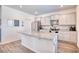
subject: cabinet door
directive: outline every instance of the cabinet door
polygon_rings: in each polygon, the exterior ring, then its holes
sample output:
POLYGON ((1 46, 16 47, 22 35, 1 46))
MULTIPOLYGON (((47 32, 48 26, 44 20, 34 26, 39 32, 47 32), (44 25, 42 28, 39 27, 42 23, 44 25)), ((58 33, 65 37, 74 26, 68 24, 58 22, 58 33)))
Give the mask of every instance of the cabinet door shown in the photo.
POLYGON ((50 18, 48 17, 45 17, 41 18, 41 25, 50 25, 50 18))
POLYGON ((40 44, 39 38, 34 37, 32 38, 33 42, 33 48, 32 49, 36 52, 40 52, 39 46, 40 46, 39 42, 40 44))
POLYGON ((76 14, 75 13, 72 13, 68 15, 68 19, 67 22, 70 22, 68 24, 75 25, 76 24, 76 14), (69 20, 69 21, 68 21, 69 20))
POLYGON ((70 41, 70 33, 68 32, 60 32, 59 35, 60 33, 59 38, 59 40, 68 41, 70 41))
POLYGON ((52 15, 51 18, 51 20, 59 20, 59 16, 61 15, 52 15))
POLYGON ((77 33, 73 31, 74 32, 70 32, 70 41, 76 43, 77 43, 77 33))
POLYGON ((70 25, 75 25, 76 23, 75 24, 76 20, 76 17, 74 13, 70 13, 72 14, 67 14, 65 19, 67 24, 70 25))
POLYGON ((43 16, 41 19, 41 25, 45 25, 45 20, 43 16))
POLYGON ((76 24, 75 21, 76 23, 76 18, 75 13, 71 13, 71 14, 60 15, 59 20, 59 24, 62 25, 75 25, 76 24))
POLYGON ((53 46, 52 45, 52 40, 40 39, 39 42, 40 42, 39 47, 41 53, 51 53, 52 51, 53 46))
POLYGON ((60 15, 59 20, 59 25, 61 25, 65 24, 66 20, 65 19, 66 16, 64 15, 60 15))
POLYGON ((46 25, 50 25, 50 17, 45 17, 45 21, 46 25))
POLYGON ((30 49, 34 48, 33 47, 33 42, 32 37, 23 35, 22 36, 21 40, 22 38, 22 44, 26 47, 30 49))
POLYGON ((77 39, 76 32, 72 31, 73 32, 62 32, 58 33, 61 34, 59 36, 59 40, 68 41, 68 42, 72 42, 76 43, 77 41, 77 39))
POLYGON ((59 15, 55 15, 54 18, 55 20, 59 20, 59 15))

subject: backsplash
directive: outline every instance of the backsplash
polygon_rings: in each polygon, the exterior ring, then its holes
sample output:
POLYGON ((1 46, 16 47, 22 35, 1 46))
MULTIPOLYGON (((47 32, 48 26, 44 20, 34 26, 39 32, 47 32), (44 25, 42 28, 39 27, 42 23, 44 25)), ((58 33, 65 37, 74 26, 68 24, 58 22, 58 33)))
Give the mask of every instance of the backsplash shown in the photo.
POLYGON ((61 25, 63 26, 58 25, 56 26, 42 26, 42 29, 40 30, 46 30, 44 31, 48 30, 47 31, 49 30, 49 32, 52 31, 57 31, 55 30, 62 31, 76 31, 76 26, 74 25, 61 25))
POLYGON ((58 26, 60 30, 72 31, 76 31, 76 27, 73 25, 74 26, 70 25, 65 25, 67 26, 64 25, 62 26, 58 26), (73 27, 75 28, 70 28, 73 27))

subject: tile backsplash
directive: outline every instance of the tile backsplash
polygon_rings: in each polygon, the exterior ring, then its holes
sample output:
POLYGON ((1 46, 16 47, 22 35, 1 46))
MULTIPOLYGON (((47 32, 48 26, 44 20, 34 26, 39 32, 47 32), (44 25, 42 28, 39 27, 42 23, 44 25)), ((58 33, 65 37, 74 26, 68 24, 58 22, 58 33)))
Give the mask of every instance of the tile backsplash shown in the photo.
POLYGON ((71 25, 67 25, 69 26, 65 25, 67 26, 62 25, 64 26, 55 26, 57 27, 53 26, 42 26, 43 29, 41 30, 50 30, 50 28, 55 29, 59 29, 59 31, 76 31, 76 27, 71 25), (74 27, 72 30, 71 27, 74 27))

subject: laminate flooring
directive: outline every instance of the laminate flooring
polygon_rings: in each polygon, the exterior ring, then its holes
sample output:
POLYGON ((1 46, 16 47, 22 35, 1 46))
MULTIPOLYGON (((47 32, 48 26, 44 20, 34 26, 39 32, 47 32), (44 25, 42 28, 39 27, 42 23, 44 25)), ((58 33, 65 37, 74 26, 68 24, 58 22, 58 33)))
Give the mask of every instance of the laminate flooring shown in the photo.
POLYGON ((9 43, 2 45, 0 45, 0 53, 33 53, 33 51, 29 50, 31 49, 25 48, 25 47, 21 45, 21 41, 19 41, 21 40, 9 43))
POLYGON ((79 49, 76 44, 77 43, 73 43, 64 41, 59 41, 59 48, 58 46, 59 50, 58 48, 59 53, 79 53, 79 49))
MULTIPOLYGON (((0 53, 35 53, 29 49, 24 47, 24 46, 21 45, 21 41, 19 41, 21 40, 9 43, 2 45, 0 45, 0 53)), ((77 48, 76 44, 72 43, 65 42, 63 41, 59 41, 59 45, 58 50, 59 53, 79 53, 79 48, 77 48)))

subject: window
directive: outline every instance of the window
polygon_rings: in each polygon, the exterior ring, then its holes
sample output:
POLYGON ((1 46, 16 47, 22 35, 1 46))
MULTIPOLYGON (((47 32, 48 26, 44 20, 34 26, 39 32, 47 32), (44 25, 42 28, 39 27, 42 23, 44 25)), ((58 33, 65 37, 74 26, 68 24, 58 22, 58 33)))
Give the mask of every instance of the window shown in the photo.
POLYGON ((19 26, 19 20, 14 20, 14 26, 19 26))

